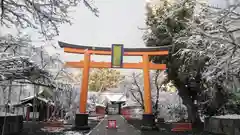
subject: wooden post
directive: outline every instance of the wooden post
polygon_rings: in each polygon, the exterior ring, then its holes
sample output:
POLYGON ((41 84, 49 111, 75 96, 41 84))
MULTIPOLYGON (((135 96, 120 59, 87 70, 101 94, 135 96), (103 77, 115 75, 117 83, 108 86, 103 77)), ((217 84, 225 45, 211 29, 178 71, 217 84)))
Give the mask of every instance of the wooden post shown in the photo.
POLYGON ((47 112, 46 121, 48 121, 50 112, 50 105, 48 101, 47 106, 47 112))
POLYGON ((147 114, 152 114, 152 108, 151 93, 150 81, 149 70, 149 58, 147 54, 146 54, 142 56, 143 62, 143 67, 144 83, 144 113, 147 114))
POLYGON ((26 116, 26 120, 29 121, 30 117, 30 106, 28 106, 27 109, 26 116))
POLYGON ((88 88, 89 72, 90 58, 90 54, 86 51, 84 54, 84 65, 82 73, 82 82, 81 86, 80 99, 80 103, 79 112, 83 114, 86 113, 87 100, 88 96, 88 88))

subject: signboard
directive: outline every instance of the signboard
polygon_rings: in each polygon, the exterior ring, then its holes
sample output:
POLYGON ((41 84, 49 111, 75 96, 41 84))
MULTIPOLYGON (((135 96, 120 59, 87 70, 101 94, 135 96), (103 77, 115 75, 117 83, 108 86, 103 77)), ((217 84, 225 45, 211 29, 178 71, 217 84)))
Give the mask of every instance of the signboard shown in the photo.
POLYGON ((123 64, 123 57, 124 49, 122 44, 114 44, 112 45, 111 60, 111 67, 114 68, 121 68, 123 64))
POLYGON ((116 124, 116 120, 108 120, 108 128, 117 128, 116 124))

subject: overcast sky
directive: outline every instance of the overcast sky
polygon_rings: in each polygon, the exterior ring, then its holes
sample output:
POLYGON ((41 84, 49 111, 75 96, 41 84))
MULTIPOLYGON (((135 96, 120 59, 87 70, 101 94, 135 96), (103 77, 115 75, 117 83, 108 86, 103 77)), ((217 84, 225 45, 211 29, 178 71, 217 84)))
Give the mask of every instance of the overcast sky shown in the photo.
MULTIPOLYGON (((138 29, 138 27, 145 27, 145 0, 95 0, 95 4, 98 8, 100 12, 99 18, 95 17, 82 3, 75 12, 70 15, 74 18, 73 25, 62 25, 60 29, 60 36, 56 38, 55 44, 59 40, 74 44, 77 44, 89 46, 94 46, 111 47, 111 44, 117 43, 125 45, 123 46, 128 48, 141 47, 145 47, 143 42, 142 37, 144 31, 138 29)), ((63 51, 58 49, 57 53, 60 53, 63 60, 68 61, 79 61, 83 59, 82 55, 64 54, 63 51)), ((110 61, 110 56, 93 56, 94 61, 110 61)), ((138 57, 125 57, 124 60, 126 62, 135 62, 142 60, 138 57)), ((47 50, 51 53, 55 53, 57 51, 48 46, 47 50)))
MULTIPOLYGON (((145 27, 145 0, 95 0, 95 5, 99 8, 100 12, 100 18, 95 17, 82 3, 76 10, 76 11, 71 14, 71 17, 74 18, 73 25, 70 26, 66 24, 61 26, 60 31, 60 36, 56 38, 56 42, 58 40, 65 41, 69 43, 84 45, 91 46, 99 46, 110 47, 111 44, 118 43, 124 44, 124 47, 145 47, 144 43, 142 39, 143 31, 138 29, 138 27, 145 27)), ((221 1, 225 0, 210 0, 209 4, 210 3, 215 5, 222 6, 221 1)), ((68 58, 64 57, 65 61, 66 60, 70 59, 68 56, 68 58)), ((71 59, 75 59, 76 58, 72 58, 71 59)))
MULTIPOLYGON (((63 25, 60 29, 60 36, 55 39, 63 41, 70 43, 83 45, 90 46, 94 46, 111 47, 111 44, 117 43, 124 44, 124 47, 145 47, 142 39, 143 31, 138 29, 138 27, 144 27, 145 25, 144 21, 145 17, 145 0, 95 0, 95 5, 99 8, 100 12, 99 18, 95 17, 82 3, 75 12, 70 15, 74 18, 73 25, 69 26, 70 25, 63 25)), ((64 56, 64 60, 79 60, 79 57, 65 57, 64 56)), ((97 57, 99 58, 93 57, 97 60, 103 58, 97 57)))

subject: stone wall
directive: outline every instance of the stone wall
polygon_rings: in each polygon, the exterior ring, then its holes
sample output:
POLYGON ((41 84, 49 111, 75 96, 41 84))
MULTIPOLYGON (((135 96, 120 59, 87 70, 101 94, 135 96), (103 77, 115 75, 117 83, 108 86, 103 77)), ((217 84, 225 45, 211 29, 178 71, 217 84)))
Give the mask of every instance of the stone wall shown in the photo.
POLYGON ((224 116, 216 116, 214 117, 207 118, 205 119, 205 123, 204 127, 205 131, 212 133, 220 134, 231 135, 240 135, 240 116, 239 118, 236 116, 231 117, 229 116, 230 117, 224 116))
POLYGON ((4 126, 4 135, 12 134, 16 133, 20 133, 22 131, 23 127, 23 116, 21 115, 17 115, 19 116, 0 116, 0 132, 1 134, 4 126), (5 120, 5 125, 4 123, 5 120))

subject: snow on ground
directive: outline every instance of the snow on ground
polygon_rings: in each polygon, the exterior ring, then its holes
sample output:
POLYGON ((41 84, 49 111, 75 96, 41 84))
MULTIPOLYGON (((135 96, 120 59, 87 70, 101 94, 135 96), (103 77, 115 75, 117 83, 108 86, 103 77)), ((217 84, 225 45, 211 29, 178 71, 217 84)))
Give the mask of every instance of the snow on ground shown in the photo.
POLYGON ((213 116, 213 118, 217 118, 226 119, 240 119, 240 115, 236 114, 227 114, 227 115, 213 116))
POLYGON ((0 112, 0 116, 19 116, 16 114, 6 113, 4 112, 0 112))
POLYGON ((63 133, 65 134, 63 135, 83 135, 83 133, 75 131, 68 131, 63 133))

